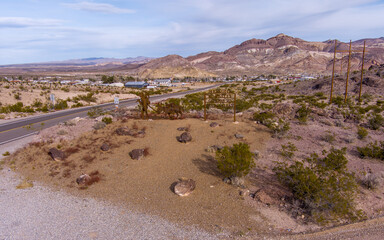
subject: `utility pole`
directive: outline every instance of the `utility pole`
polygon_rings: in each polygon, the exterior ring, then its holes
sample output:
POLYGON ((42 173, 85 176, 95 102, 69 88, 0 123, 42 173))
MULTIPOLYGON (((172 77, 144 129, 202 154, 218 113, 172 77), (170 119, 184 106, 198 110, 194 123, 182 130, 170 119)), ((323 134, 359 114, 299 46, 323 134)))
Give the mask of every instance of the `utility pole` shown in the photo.
POLYGON ((344 102, 346 103, 348 94, 348 83, 350 70, 350 66, 351 52, 351 39, 350 41, 349 50, 348 65, 347 71, 346 82, 345 98, 344 102))

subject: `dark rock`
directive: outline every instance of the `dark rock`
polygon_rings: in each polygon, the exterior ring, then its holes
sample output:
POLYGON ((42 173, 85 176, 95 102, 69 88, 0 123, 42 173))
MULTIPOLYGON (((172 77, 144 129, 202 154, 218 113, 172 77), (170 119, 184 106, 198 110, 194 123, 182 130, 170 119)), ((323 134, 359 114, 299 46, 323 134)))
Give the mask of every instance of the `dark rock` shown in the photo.
POLYGON ((179 131, 188 131, 188 127, 180 127, 176 129, 179 131))
POLYGON ((48 153, 52 158, 55 161, 63 161, 65 157, 65 155, 63 151, 59 150, 56 148, 51 148, 48 153))
POLYGON ((320 90, 324 85, 324 83, 319 83, 315 85, 311 88, 314 90, 320 90))
POLYGON ((239 139, 243 139, 245 137, 241 134, 236 133, 235 136, 235 138, 239 139))
POLYGON ((363 84, 370 87, 377 87, 378 85, 374 79, 368 77, 364 77, 366 78, 363 78, 362 84, 363 84))
POLYGON ((111 148, 110 147, 107 143, 103 143, 100 148, 101 148, 102 151, 107 151, 111 148))
POLYGON ((133 149, 129 154, 132 159, 135 160, 140 160, 144 155, 144 149, 133 149))
POLYGON ((88 185, 90 183, 91 179, 91 177, 87 174, 82 174, 81 176, 76 179, 76 183, 79 185, 88 185))
POLYGON ((196 183, 194 180, 190 179, 181 179, 175 184, 174 189, 175 194, 179 195, 180 196, 187 196, 192 192, 193 192, 196 187, 196 183))
POLYGON ((220 125, 216 122, 212 122, 211 124, 210 122, 210 127, 217 127, 220 125))
POLYGON ((189 132, 185 132, 183 133, 179 136, 177 138, 178 141, 184 143, 190 142, 192 139, 192 137, 190 133, 189 132))

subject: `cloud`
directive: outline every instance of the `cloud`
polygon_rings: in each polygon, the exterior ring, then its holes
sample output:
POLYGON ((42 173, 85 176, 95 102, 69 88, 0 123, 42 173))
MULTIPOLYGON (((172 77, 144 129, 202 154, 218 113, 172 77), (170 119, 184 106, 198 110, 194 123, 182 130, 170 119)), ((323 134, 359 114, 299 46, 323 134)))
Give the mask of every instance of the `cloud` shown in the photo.
POLYGON ((135 13, 135 10, 123 8, 119 8, 110 4, 104 3, 83 2, 82 2, 78 3, 70 3, 64 4, 64 5, 74 9, 79 10, 94 12, 99 12, 111 14, 128 14, 135 13))
POLYGON ((38 27, 48 27, 57 26, 61 25, 62 21, 61 20, 53 19, 37 19, 21 17, 0 17, 0 28, 17 28, 38 27))

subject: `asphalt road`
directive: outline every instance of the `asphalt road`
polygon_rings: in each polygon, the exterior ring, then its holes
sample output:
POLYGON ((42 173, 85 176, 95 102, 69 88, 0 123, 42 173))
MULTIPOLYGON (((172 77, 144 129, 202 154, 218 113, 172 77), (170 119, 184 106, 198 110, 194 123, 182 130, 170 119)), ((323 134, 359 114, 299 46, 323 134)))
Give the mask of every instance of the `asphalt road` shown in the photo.
MULTIPOLYGON (((6 144, 19 139, 36 134, 43 129, 56 125, 61 122, 67 121, 76 117, 83 117, 87 116, 88 111, 97 106, 88 106, 79 108, 66 110, 44 114, 42 115, 25 118, 12 121, 6 123, 0 124, 0 145, 6 144)), ((154 102, 174 97, 181 97, 188 94, 205 91, 219 86, 223 84, 216 84, 208 87, 182 92, 153 96, 150 97, 150 101, 154 102)), ((127 107, 133 107, 137 105, 136 98, 134 99, 124 100, 120 101, 119 108, 127 107)), ((103 110, 111 110, 115 108, 114 103, 105 103, 107 104, 96 105, 103 110)))

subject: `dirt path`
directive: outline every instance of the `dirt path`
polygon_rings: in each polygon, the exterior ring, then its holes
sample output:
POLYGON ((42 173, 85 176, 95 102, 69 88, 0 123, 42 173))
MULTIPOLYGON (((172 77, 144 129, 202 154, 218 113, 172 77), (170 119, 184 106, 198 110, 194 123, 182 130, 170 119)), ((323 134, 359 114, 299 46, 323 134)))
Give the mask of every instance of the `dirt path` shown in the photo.
POLYGON ((321 232, 311 234, 299 235, 288 238, 291 239, 297 239, 295 240, 304 239, 320 240, 327 239, 343 239, 358 240, 362 239, 369 240, 380 240, 384 238, 384 217, 375 219, 369 220, 363 222, 352 224, 347 225, 326 230, 321 232))

